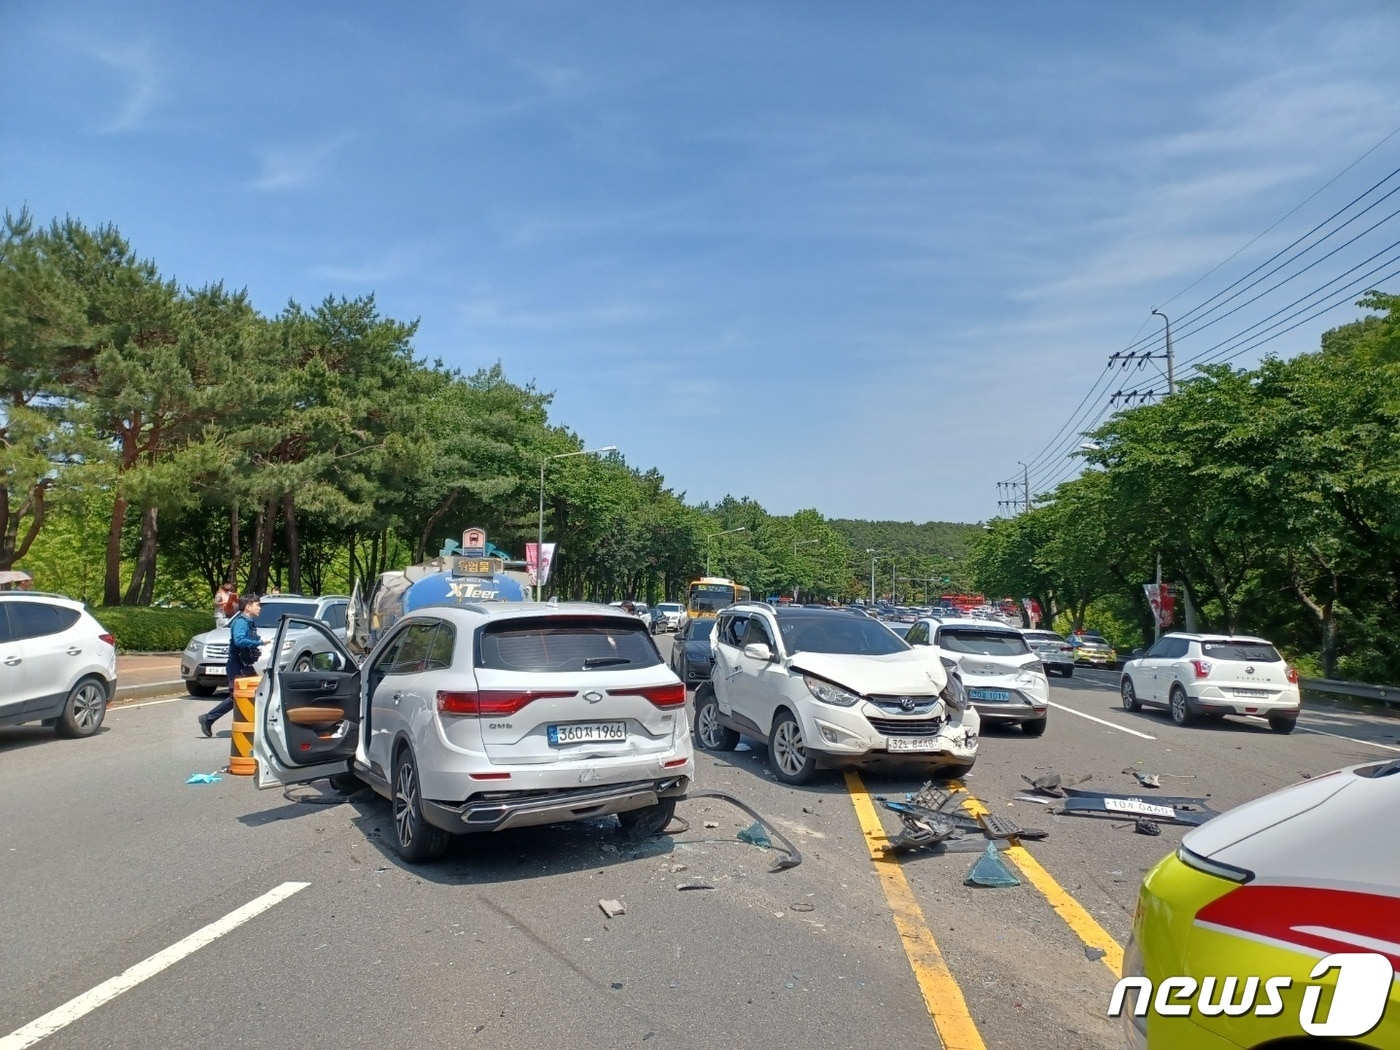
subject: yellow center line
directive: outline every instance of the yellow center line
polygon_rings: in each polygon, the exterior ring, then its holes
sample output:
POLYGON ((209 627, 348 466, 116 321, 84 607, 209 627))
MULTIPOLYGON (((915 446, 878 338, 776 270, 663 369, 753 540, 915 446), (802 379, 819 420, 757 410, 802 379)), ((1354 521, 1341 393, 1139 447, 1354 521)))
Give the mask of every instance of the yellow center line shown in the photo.
MULTIPOLYGON (((1086 947, 1100 949, 1105 952, 1101 960, 1116 979, 1122 972, 1123 949, 1116 941, 1069 892, 1063 888, 1045 868, 1014 838, 1002 854, 1012 860, 1025 876, 1080 939, 1086 947)), ((969 793, 964 805, 965 809, 975 817, 989 812, 983 804, 969 793)), ((956 789, 966 791, 966 786, 958 782, 951 782, 956 789)))
POLYGON ((846 785, 903 947, 944 1050, 985 1050, 985 1046, 961 991, 932 935, 921 909, 898 862, 880 851, 878 845, 887 839, 883 827, 862 781, 855 772, 845 772, 846 785))

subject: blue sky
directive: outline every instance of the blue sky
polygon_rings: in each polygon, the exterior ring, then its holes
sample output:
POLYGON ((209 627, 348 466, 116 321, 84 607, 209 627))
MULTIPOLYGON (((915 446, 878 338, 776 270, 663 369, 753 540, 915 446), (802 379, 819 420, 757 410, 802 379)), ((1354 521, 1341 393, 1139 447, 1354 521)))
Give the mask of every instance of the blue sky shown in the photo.
MULTIPOLYGON (((1400 134, 1317 192, 1400 124, 1400 7, 1385 2, 1114 4, 538 3, 360 4, 111 4, 10 0, 0 10, 8 56, 0 72, 0 205, 118 226, 137 250, 183 283, 246 286, 261 311, 374 291, 386 316, 421 320, 418 351, 468 371, 501 360, 510 378, 556 391, 554 416, 594 444, 617 444, 632 465, 657 468, 693 501, 748 494, 777 514, 814 506, 829 516, 980 521, 997 513, 998 483, 1030 464, 1034 489, 1070 469, 1052 439, 1102 375, 1107 355, 1160 328, 1151 308, 1184 314, 1400 165, 1400 134)), ((1385 226, 1283 289, 1196 336, 1183 323, 1176 347, 1182 361, 1339 274, 1389 242, 1385 226)), ((1361 315, 1346 303, 1236 361, 1315 348, 1321 331, 1361 315)))

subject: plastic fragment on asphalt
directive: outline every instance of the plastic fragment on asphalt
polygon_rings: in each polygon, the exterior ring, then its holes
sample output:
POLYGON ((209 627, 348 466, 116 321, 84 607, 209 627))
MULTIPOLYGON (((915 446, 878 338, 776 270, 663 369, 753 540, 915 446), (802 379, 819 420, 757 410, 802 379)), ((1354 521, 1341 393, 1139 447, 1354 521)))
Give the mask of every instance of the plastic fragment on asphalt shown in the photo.
POLYGON ((190 776, 185 784, 207 784, 220 782, 223 778, 216 773, 195 773, 190 776))
POLYGON ((621 902, 617 900, 607 899, 601 899, 597 902, 600 908, 608 918, 615 918, 625 914, 625 908, 621 902))
POLYGON ((702 826, 707 829, 716 829, 720 826, 717 821, 705 821, 702 826))
POLYGON ((746 828, 741 830, 736 834, 736 838, 741 841, 752 844, 762 849, 771 849, 772 843, 766 832, 760 824, 756 822, 746 828))
POLYGON ((806 902, 792 903, 789 907, 791 911, 804 913, 814 911, 814 905, 806 902))
POLYGON ((675 886, 677 891, 703 890, 715 890, 715 885, 699 880, 691 880, 691 881, 679 883, 675 886))
POLYGON ((988 843, 986 848, 974 863, 965 880, 965 884, 996 888, 1012 887, 1020 884, 1000 856, 994 843, 988 843))
POLYGON ((1135 833, 1151 836, 1160 836, 1161 832, 1160 826, 1154 821, 1148 818, 1144 817, 1138 819, 1135 823, 1135 833))
POLYGON ((1085 956, 1090 961, 1097 961, 1105 957, 1107 953, 1105 949, 1086 946, 1084 949, 1085 956))

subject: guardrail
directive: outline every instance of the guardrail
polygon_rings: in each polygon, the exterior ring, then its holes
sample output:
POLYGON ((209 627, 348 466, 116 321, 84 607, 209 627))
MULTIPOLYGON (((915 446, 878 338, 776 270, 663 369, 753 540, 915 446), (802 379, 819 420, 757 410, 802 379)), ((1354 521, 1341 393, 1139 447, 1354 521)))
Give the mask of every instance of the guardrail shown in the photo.
POLYGON ((1400 705, 1400 687, 1375 685, 1334 680, 1300 678, 1299 684, 1302 691, 1378 700, 1388 705, 1400 705))

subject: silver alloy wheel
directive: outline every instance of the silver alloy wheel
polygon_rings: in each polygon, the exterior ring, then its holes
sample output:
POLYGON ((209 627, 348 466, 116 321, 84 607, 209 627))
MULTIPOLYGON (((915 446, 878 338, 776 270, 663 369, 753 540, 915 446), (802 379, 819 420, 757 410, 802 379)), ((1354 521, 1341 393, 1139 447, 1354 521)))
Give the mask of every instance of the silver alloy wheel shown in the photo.
POLYGON ((1123 707, 1129 711, 1135 710, 1140 706, 1135 695, 1135 690, 1130 678, 1126 676, 1122 679, 1121 688, 1121 694, 1123 707))
POLYGON ((718 750, 721 738, 722 728, 719 723, 716 704, 712 701, 703 702, 697 714, 697 733, 704 748, 708 750, 718 750))
POLYGON ((73 699, 73 719, 79 732, 85 736, 94 731, 102 720, 106 702, 105 692, 97 683, 89 681, 78 690, 73 699))
POLYGON ((413 762, 409 759, 401 762, 396 784, 393 805, 396 831, 400 845, 405 848, 410 847, 417 832, 417 817, 418 791, 416 781, 416 773, 413 762))
POLYGON ((1189 711, 1185 692, 1178 688, 1171 693, 1171 711, 1173 719, 1177 724, 1184 725, 1189 719, 1189 711))
POLYGON ((311 654, 307 653, 299 657, 292 669, 297 672, 309 672, 313 670, 313 663, 311 654))
POLYGON ((801 729, 795 720, 783 720, 775 729, 772 741, 772 749, 774 761, 785 775, 792 777, 800 775, 807 761, 805 749, 803 745, 801 729))

